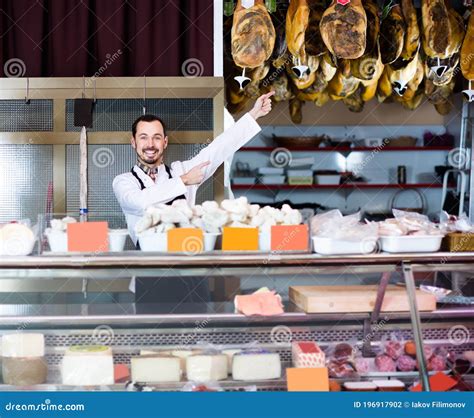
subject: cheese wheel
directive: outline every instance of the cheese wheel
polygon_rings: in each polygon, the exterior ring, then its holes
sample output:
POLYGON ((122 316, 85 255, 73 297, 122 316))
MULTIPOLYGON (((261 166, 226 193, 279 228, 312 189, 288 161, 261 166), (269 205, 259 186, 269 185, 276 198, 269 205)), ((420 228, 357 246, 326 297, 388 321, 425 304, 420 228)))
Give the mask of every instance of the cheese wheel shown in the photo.
POLYGON ((228 375, 228 360, 226 355, 222 354, 210 354, 208 355, 203 354, 199 355, 193 355, 186 358, 186 371, 188 380, 203 382, 226 379, 228 375))
POLYGON ((172 351, 171 352, 171 356, 172 355, 179 358, 180 360, 181 369, 183 374, 186 374, 186 361, 187 357, 198 354, 201 352, 197 350, 174 350, 172 351))
POLYGON ((258 380, 275 379, 281 377, 281 363, 279 353, 266 353, 264 352, 248 353, 243 352, 234 356, 233 359, 232 375, 234 380, 258 380))
POLYGON ((2 353, 3 357, 29 358, 38 357, 43 357, 45 352, 44 335, 39 333, 16 333, 14 334, 5 334, 2 338, 2 353))
POLYGON ((133 357, 131 360, 131 370, 132 380, 135 382, 153 383, 170 382, 179 382, 181 379, 181 371, 180 358, 172 356, 148 355, 150 356, 145 356, 133 357))
POLYGON ((0 255, 19 256, 25 256, 31 254, 35 243, 35 238, 31 229, 22 224, 14 223, 16 224, 8 224, 0 228, 0 255))

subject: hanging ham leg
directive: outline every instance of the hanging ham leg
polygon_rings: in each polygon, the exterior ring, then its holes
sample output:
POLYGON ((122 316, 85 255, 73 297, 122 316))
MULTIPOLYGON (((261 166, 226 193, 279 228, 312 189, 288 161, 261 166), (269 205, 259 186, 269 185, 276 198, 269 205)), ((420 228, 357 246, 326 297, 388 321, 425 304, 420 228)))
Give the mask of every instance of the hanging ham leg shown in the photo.
POLYGON ((234 14, 231 38, 232 38, 232 56, 236 65, 245 68, 253 68, 261 66, 271 55, 274 48, 275 40, 275 31, 269 14, 266 8, 263 0, 256 0, 253 7, 246 9, 242 7, 241 0, 238 0, 234 14))
POLYGON ((452 34, 447 7, 446 6, 444 0, 422 0, 423 43, 423 47, 426 55, 430 57, 446 57, 452 34))
POLYGON ((355 59, 361 57, 364 53, 366 46, 367 17, 363 6, 361 0, 352 0, 347 5, 340 5, 337 1, 333 1, 331 5, 324 13, 320 25, 320 29, 323 41, 331 53, 339 58, 346 59, 355 59))

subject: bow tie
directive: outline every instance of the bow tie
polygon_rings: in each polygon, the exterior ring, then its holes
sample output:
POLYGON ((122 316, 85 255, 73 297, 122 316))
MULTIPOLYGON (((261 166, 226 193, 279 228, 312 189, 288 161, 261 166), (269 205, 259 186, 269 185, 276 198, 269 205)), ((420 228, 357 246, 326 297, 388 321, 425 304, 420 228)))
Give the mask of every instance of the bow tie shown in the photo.
POLYGON ((155 181, 159 168, 157 167, 151 168, 144 165, 139 162, 137 162, 138 167, 154 181, 155 181))

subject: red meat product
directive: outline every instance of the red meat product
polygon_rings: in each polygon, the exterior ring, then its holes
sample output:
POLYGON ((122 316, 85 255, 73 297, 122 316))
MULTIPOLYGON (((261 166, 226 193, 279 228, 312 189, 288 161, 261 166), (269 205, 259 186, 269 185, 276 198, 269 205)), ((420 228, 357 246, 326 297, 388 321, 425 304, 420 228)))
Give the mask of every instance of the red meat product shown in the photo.
POLYGON ((393 359, 387 355, 380 355, 375 358, 375 365, 378 371, 383 372, 395 372, 396 370, 396 365, 393 359))
POLYGON ((399 371, 408 372, 412 371, 415 369, 416 365, 416 360, 415 360, 411 357, 407 355, 401 355, 397 360, 396 364, 399 371))
POLYGON ((332 361, 328 363, 329 376, 333 378, 348 377, 352 376, 355 372, 355 371, 351 364, 349 363, 332 361))
POLYGON ((398 341, 391 340, 386 343, 385 348, 385 354, 389 356, 393 359, 395 360, 399 358, 404 352, 404 346, 398 341))
POLYGON ((429 360, 427 364, 428 371, 442 371, 446 370, 446 358, 440 355, 433 355, 429 360))
POLYGON ((346 362, 344 361, 352 362, 354 357, 354 350, 352 346, 350 344, 346 343, 339 343, 341 344, 337 344, 334 350, 334 357, 337 362, 346 362))
POLYGON ((358 373, 364 374, 368 373, 369 369, 369 363, 368 359, 361 357, 359 357, 355 359, 355 367, 358 373))

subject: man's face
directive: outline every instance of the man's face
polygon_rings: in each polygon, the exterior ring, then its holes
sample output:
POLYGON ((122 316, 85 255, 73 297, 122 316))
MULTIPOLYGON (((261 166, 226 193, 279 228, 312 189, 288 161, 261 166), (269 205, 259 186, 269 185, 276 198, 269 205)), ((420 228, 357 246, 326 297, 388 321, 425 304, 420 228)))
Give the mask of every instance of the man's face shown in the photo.
POLYGON ((164 135, 162 124, 159 121, 147 122, 142 121, 138 123, 135 137, 132 137, 131 142, 132 146, 136 151, 140 161, 148 165, 157 165, 162 163, 163 155, 168 143, 168 137, 164 135))

